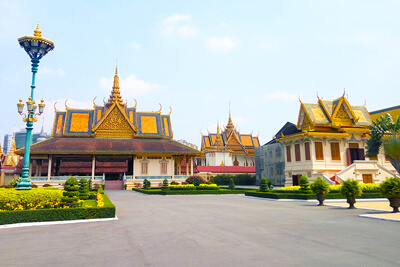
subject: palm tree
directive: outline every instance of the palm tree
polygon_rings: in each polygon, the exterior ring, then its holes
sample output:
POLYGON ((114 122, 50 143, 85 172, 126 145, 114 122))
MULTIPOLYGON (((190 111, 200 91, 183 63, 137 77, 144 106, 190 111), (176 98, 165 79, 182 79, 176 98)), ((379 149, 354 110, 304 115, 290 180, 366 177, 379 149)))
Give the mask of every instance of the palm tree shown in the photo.
POLYGON ((367 142, 367 151, 366 156, 371 157, 376 157, 379 152, 380 148, 383 147, 385 155, 386 155, 391 163, 398 173, 400 173, 400 115, 394 121, 390 114, 386 114, 375 121, 370 126, 370 138, 367 142))

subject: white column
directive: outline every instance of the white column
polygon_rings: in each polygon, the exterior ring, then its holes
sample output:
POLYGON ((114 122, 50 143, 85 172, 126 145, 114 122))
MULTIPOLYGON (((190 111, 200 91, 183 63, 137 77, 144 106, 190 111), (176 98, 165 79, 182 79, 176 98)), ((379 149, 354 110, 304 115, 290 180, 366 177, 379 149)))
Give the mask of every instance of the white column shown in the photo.
POLYGON ((172 179, 175 179, 175 159, 172 155, 171 157, 172 161, 171 166, 172 164, 172 179))
POLYGON ((137 156, 133 155, 133 159, 132 164, 133 164, 132 175, 132 179, 135 180, 136 179, 135 176, 135 165, 136 157, 137 156))
POLYGON ((47 181, 50 181, 51 177, 51 173, 52 167, 51 169, 52 165, 52 157, 53 156, 49 155, 48 162, 48 168, 47 181))
POLYGON ((95 171, 95 155, 93 155, 92 158, 92 173, 91 180, 94 181, 95 171))
POLYGON ((192 156, 190 160, 191 166, 191 171, 190 172, 192 177, 193 175, 193 158, 192 156))
POLYGON ((186 168, 186 175, 188 175, 189 171, 189 162, 188 157, 185 158, 186 168))

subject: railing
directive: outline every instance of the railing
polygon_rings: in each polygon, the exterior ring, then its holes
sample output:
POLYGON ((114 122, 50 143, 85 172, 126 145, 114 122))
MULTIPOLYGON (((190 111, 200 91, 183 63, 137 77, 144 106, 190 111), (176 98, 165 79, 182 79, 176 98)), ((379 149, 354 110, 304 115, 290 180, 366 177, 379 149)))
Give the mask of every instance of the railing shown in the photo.
MULTIPOLYGON (((89 180, 91 179, 91 176, 76 176, 73 175, 69 176, 52 176, 50 179, 50 181, 65 181, 69 178, 71 177, 75 177, 78 181, 82 178, 86 178, 84 179, 89 180)), ((29 178, 33 181, 47 181, 47 177, 43 176, 41 177, 31 177, 29 178)), ((102 176, 94 176, 94 180, 102 180, 102 176)))
POLYGON ((137 176, 134 178, 139 179, 162 179, 160 180, 168 179, 172 179, 172 176, 137 176))
POLYGON ((178 179, 186 179, 190 177, 189 175, 175 175, 175 177, 173 178, 178 179))

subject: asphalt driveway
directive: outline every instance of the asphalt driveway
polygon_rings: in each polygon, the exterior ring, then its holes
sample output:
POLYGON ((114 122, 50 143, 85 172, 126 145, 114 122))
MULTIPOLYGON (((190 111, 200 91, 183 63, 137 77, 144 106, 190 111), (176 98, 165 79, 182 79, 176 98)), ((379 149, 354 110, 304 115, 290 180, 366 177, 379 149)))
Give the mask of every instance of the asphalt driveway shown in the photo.
POLYGON ((318 266, 398 266, 400 261, 400 223, 363 218, 357 215, 373 212, 364 210, 351 210, 335 207, 318 207, 309 202, 281 202, 258 199, 246 198, 241 195, 152 196, 130 191, 106 191, 108 195, 116 206, 119 220, 104 222, 41 226, 6 229, 0 229, 0 266, 7 266, 318 266))

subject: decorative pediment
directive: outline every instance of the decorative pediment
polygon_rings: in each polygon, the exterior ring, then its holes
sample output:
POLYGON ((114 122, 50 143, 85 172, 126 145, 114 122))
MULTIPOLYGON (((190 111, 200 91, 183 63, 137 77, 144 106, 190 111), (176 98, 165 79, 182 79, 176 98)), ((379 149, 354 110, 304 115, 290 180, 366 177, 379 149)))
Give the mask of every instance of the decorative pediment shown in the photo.
POLYGON ((129 120, 125 113, 121 107, 118 103, 114 103, 109 109, 103 117, 93 129, 94 134, 95 132, 95 137, 104 138, 133 138, 136 132, 137 132, 137 128, 132 125, 129 120))

